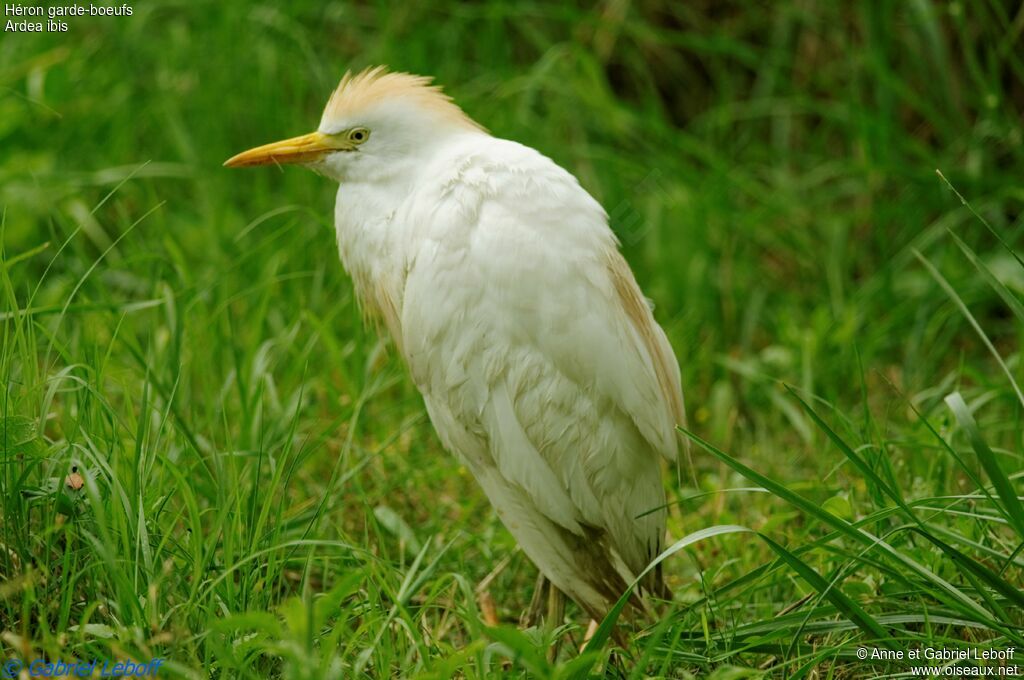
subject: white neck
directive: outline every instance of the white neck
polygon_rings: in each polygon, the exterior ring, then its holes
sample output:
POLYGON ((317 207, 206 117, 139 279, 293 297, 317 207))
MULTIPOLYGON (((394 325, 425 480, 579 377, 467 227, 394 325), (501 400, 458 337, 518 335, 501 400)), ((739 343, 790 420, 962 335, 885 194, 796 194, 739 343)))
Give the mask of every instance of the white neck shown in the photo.
POLYGON ((416 225, 409 220, 403 205, 413 192, 416 182, 408 180, 408 175, 397 175, 381 181, 357 182, 344 182, 339 186, 335 208, 336 233, 341 261, 352 279, 355 292, 365 317, 376 323, 382 322, 401 350, 401 315, 408 264, 417 247, 416 225))

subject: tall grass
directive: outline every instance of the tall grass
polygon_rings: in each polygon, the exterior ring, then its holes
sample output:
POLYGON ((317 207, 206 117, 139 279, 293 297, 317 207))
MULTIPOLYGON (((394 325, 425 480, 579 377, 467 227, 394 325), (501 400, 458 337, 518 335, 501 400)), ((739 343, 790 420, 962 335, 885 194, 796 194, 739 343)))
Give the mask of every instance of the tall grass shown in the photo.
POLYGON ((1022 172, 1020 17, 999 3, 601 3, 596 7, 511 3, 405 5, 324 3, 156 2, 126 20, 75 20, 68 35, 4 35, 0 48, 0 642, 5 658, 165 658, 170 677, 588 677, 871 677, 909 673, 908 662, 860 660, 857 649, 1024 648, 1021 345, 1024 322, 1020 176, 1022 172), (692 420, 680 434, 693 442, 693 466, 667 476, 674 544, 663 564, 675 596, 657 620, 614 637, 611 616, 582 655, 583 616, 574 608, 559 629, 518 629, 535 574, 466 472, 442 451, 396 355, 362 320, 333 250, 332 185, 303 171, 228 173, 219 163, 241 148, 309 130, 342 70, 377 63, 434 76, 493 133, 535 146, 569 169, 602 201, 679 357, 692 420))

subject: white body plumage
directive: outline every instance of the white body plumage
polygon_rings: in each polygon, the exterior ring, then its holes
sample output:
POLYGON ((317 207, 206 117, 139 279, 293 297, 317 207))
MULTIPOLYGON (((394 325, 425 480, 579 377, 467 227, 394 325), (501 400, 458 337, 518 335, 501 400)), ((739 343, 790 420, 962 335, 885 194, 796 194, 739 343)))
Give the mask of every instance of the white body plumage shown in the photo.
POLYGON ((426 162, 411 184, 345 182, 339 187, 336 215, 338 241, 344 266, 365 288, 359 295, 379 308, 421 392, 440 439, 474 474, 509 530, 550 581, 593 612, 606 612, 622 585, 602 570, 612 566, 623 580, 634 578, 659 552, 666 527, 659 457, 676 457, 675 422, 665 405, 652 357, 624 307, 616 287, 617 246, 603 210, 569 174, 531 148, 469 130, 426 162), (603 564, 580 546, 593 540, 609 557, 603 564))

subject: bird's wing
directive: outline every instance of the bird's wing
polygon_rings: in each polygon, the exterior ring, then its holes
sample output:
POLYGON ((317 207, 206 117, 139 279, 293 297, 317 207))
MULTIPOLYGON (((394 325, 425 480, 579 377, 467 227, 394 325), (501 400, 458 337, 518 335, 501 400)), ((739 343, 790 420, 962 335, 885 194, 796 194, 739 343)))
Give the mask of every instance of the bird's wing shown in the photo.
POLYGON ((664 530, 663 492, 657 454, 674 459, 677 453, 676 424, 682 421, 683 409, 676 360, 619 251, 603 210, 565 170, 528 148, 495 139, 494 148, 467 156, 437 178, 433 189, 411 199, 408 219, 419 219, 415 251, 410 257, 401 314, 402 347, 414 378, 429 402, 442 403, 452 419, 487 443, 487 451, 464 451, 438 426, 442 438, 463 457, 490 457, 505 479, 526 491, 543 515, 577 535, 590 526, 607 531, 626 564, 634 573, 658 552, 664 530))

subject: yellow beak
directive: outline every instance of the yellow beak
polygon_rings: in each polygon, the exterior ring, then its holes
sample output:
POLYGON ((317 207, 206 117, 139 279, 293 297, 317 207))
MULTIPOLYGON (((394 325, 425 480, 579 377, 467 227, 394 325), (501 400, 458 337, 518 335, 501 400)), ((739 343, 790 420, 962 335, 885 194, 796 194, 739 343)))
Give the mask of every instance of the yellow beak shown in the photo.
POLYGON ((224 163, 224 167, 243 167, 272 164, 297 164, 314 162, 335 151, 355 148, 347 141, 317 132, 260 146, 235 155, 224 163))

